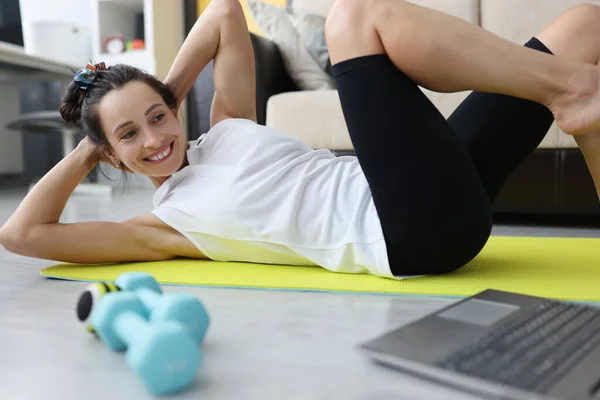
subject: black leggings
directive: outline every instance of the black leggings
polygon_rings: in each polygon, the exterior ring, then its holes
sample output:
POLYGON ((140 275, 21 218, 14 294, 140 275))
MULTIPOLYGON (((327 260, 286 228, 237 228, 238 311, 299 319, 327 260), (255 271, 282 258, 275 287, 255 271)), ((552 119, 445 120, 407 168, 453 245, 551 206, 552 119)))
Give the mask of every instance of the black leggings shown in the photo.
MULTIPOLYGON (((508 176, 541 142, 553 122, 553 115, 545 106, 528 100, 497 94, 472 92, 447 121, 414 82, 395 66, 386 54, 360 57, 342 62, 332 66, 345 119, 356 154, 370 187, 386 241, 390 266, 394 275, 432 274, 450 272, 466 264, 479 253, 489 238, 492 225, 492 204, 508 176)), ((533 38, 525 46, 551 53, 541 42, 533 38)))

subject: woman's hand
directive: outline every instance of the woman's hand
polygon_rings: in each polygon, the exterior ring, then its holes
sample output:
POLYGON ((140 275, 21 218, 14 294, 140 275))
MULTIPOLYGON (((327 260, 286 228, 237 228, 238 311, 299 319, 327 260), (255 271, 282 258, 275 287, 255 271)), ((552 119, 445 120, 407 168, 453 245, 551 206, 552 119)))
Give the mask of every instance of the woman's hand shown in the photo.
POLYGON ((87 136, 82 140, 81 140, 75 150, 88 164, 90 168, 95 167, 99 162, 112 163, 101 147, 96 144, 87 136))

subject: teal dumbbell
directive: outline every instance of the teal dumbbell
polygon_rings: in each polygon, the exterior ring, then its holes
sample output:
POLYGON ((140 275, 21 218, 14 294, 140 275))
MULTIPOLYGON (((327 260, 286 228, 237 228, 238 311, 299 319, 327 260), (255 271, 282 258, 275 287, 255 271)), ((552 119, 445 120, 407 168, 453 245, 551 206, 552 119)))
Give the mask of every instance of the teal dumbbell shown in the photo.
POLYGON ((99 338, 113 351, 126 351, 126 359, 129 366, 140 379, 149 391, 157 395, 177 393, 191 385, 196 375, 201 359, 201 353, 188 331, 182 324, 176 321, 149 322, 145 318, 146 308, 136 294, 129 292, 113 292, 104 296, 94 309, 90 319, 99 338))
POLYGON ((159 284, 152 275, 142 272, 134 272, 120 275, 115 282, 115 285, 123 290, 134 292, 139 296, 150 313, 150 321, 156 321, 175 320, 184 324, 197 343, 201 343, 205 336, 210 322, 209 316, 201 302, 193 295, 189 293, 173 293, 163 294, 159 284))
POLYGON ((151 321, 155 322, 171 320, 181 322, 189 331, 193 339, 198 343, 202 342, 206 334, 210 321, 209 316, 201 302, 194 296, 188 293, 173 293, 163 294, 159 284, 150 274, 142 272, 121 274, 114 283, 96 283, 88 286, 79 299, 77 307, 77 313, 79 320, 86 324, 89 331, 94 332, 94 326, 87 323, 96 303, 107 293, 123 290, 133 292, 139 296, 146 309, 145 317, 151 321))

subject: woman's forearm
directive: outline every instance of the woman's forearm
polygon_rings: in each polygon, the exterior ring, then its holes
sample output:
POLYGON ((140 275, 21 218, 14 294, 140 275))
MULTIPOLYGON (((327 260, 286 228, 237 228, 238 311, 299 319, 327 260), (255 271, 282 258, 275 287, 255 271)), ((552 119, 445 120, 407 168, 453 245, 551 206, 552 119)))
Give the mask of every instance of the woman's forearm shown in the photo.
POLYGON ((212 0, 197 20, 184 42, 173 63, 166 78, 165 82, 174 93, 178 106, 183 101, 200 73, 215 56, 218 49, 222 23, 223 19, 241 7, 239 0, 212 0))
POLYGON ((26 196, 13 214, 0 229, 0 234, 13 236, 23 234, 30 228, 39 225, 58 222, 66 204, 70 196, 78 185, 89 173, 95 164, 89 161, 88 154, 82 148, 77 148, 58 163, 38 182, 26 196))

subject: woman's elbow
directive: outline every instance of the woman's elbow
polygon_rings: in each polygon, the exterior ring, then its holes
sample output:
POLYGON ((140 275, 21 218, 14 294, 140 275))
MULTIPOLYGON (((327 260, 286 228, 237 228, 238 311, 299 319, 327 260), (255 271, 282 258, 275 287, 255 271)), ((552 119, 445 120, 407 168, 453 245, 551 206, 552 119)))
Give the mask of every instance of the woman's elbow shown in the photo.
POLYGON ((25 232, 21 232, 3 227, 4 228, 0 228, 0 244, 8 251, 16 254, 25 255, 24 252, 28 247, 26 244, 26 238, 27 236, 25 232))
POLYGON ((220 12, 221 18, 236 18, 240 16, 244 17, 244 12, 239 0, 212 0, 214 1, 218 1, 218 5, 220 12))

